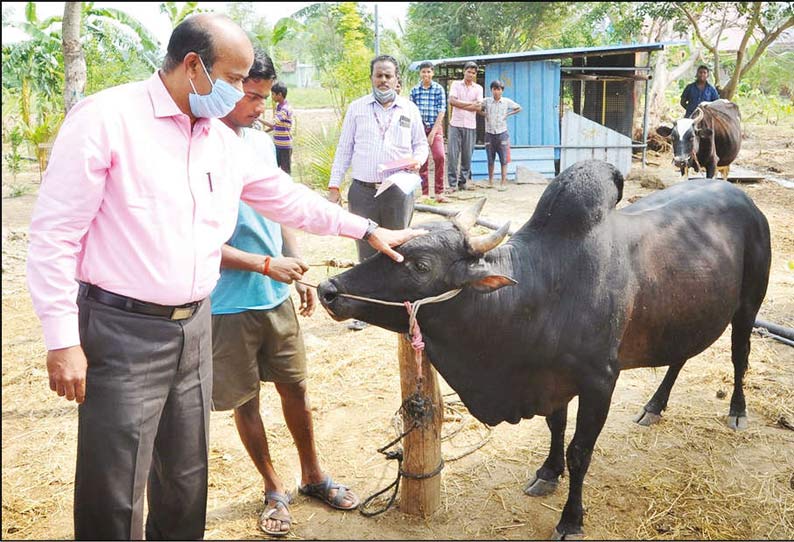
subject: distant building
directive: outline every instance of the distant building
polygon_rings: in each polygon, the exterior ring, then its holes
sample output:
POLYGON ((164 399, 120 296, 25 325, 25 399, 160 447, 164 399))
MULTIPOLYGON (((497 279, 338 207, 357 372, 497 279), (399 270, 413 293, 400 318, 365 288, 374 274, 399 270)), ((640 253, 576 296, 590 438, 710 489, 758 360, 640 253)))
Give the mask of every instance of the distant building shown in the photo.
MULTIPOLYGON (((515 178, 517 168, 522 167, 549 178, 575 161, 590 158, 606 160, 626 174, 631 165, 633 150, 642 152, 644 165, 647 142, 648 108, 642 108, 642 138, 634 142, 632 130, 634 114, 641 94, 647 98, 651 67, 649 55, 677 42, 556 49, 438 59, 427 59, 435 65, 435 80, 449 91, 452 81, 461 79, 465 63, 472 60, 480 66, 477 81, 488 92, 490 82, 497 78, 505 83, 504 95, 520 104, 524 110, 507 120, 511 141, 511 161, 507 169, 509 179, 515 178)), ((472 157, 472 180, 487 179, 487 162, 484 147, 484 119, 478 115, 475 150, 472 157)), ((410 69, 417 70, 421 60, 411 63, 410 69)), ((445 128, 449 118, 449 113, 445 119, 445 128)))
POLYGON ((297 88, 320 87, 316 67, 312 64, 302 63, 298 61, 281 61, 278 73, 278 79, 289 87, 297 88))

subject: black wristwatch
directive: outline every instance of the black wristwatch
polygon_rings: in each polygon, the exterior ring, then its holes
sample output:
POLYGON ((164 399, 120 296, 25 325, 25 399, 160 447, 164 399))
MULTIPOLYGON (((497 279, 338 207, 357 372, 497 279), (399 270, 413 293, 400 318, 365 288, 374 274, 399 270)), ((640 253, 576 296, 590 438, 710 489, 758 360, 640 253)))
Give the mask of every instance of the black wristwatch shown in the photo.
POLYGON ((370 219, 368 219, 368 225, 366 230, 362 238, 362 240, 368 240, 373 232, 380 226, 374 221, 370 219))

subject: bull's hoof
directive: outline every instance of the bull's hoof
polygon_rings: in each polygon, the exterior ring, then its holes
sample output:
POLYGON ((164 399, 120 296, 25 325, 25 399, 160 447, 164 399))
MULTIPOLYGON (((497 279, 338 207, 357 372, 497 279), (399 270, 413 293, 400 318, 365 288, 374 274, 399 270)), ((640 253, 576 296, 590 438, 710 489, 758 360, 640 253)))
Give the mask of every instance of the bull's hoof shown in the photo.
POLYGON ((742 415, 729 415, 727 421, 727 426, 736 431, 742 431, 748 428, 748 420, 746 414, 742 415))
POLYGON ((657 423, 661 420, 661 414, 654 413, 647 410, 643 407, 639 414, 635 417, 633 421, 638 424, 642 426, 650 426, 657 423))
POLYGON ((532 479, 528 481, 523 490, 525 494, 535 497, 541 497, 549 495, 555 492, 558 486, 558 478, 551 480, 545 480, 535 475, 532 479))
POLYGON ((568 533, 564 534, 559 532, 557 528, 555 528, 552 535, 552 540, 584 540, 584 533, 568 533))

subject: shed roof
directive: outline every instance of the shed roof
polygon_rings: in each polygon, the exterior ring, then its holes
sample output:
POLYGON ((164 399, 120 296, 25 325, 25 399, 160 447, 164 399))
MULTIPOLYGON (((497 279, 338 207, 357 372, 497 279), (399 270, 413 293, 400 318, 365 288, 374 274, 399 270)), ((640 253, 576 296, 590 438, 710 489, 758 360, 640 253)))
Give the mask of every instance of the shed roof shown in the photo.
MULTIPOLYGON (((427 59, 436 66, 454 64, 462 64, 469 61, 484 63, 529 60, 543 60, 559 58, 568 58, 590 56, 598 56, 629 53, 634 52, 647 52, 660 50, 667 46, 688 44, 688 41, 676 41, 672 42, 658 42, 654 43, 588 47, 539 50, 498 54, 490 55, 479 55, 441 59, 427 59)), ((419 65, 426 60, 412 62, 408 69, 417 70, 419 65)))

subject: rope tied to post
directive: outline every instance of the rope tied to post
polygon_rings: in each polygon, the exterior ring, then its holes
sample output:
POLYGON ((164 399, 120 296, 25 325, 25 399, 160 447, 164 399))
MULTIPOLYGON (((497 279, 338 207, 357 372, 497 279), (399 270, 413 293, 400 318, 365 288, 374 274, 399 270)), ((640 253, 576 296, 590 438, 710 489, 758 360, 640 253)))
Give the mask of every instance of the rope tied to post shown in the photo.
POLYGON ((395 415, 402 414, 403 419, 412 420, 411 426, 390 442, 376 451, 385 456, 387 460, 397 460, 398 466, 396 479, 389 485, 365 499, 359 506, 359 512, 366 517, 372 517, 387 511, 395 502, 399 488, 401 477, 418 480, 431 478, 440 474, 444 466, 444 461, 442 457, 437 467, 428 473, 411 473, 403 470, 402 463, 404 458, 403 449, 399 447, 392 451, 385 451, 396 445, 406 436, 417 428, 427 427, 437 414, 430 398, 417 391, 405 399, 395 415), (384 506, 377 510, 371 512, 366 509, 378 497, 393 488, 393 492, 384 506))

